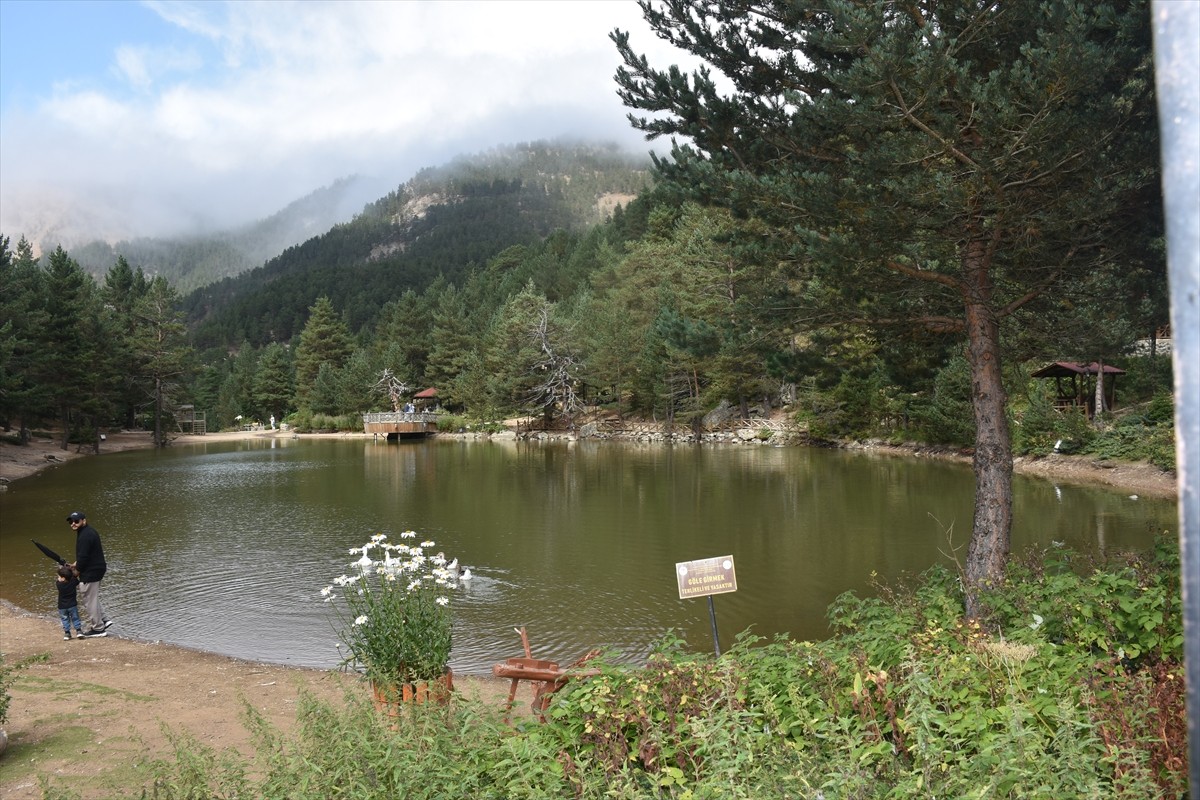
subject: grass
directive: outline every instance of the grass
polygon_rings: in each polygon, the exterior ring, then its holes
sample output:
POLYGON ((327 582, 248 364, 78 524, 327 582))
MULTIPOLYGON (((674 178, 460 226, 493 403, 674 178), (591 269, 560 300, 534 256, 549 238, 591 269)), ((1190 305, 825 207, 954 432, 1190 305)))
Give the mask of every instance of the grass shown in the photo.
POLYGON ((152 696, 125 691, 86 682, 70 682, 24 674, 17 676, 17 682, 25 692, 32 694, 42 693, 59 698, 73 697, 82 704, 87 704, 91 707, 98 707, 111 702, 142 702, 151 703, 156 700, 152 696))
POLYGON ((10 740, 8 749, 0 760, 0 783, 7 786, 26 784, 41 786, 43 797, 68 797, 78 796, 73 786, 84 779, 93 793, 97 790, 110 797, 124 797, 134 794, 129 787, 141 786, 153 779, 143 755, 146 745, 132 736, 107 735, 98 749, 94 731, 90 727, 73 724, 74 715, 56 715, 33 719, 28 729, 50 732, 44 735, 29 739, 16 733, 10 740), (43 764, 73 763, 82 767, 79 775, 68 776, 47 774, 43 764))
POLYGON ((11 734, 8 748, 0 762, 0 781, 7 785, 17 782, 37 782, 41 762, 52 762, 62 758, 79 759, 80 754, 90 749, 93 742, 93 732, 85 726, 70 725, 70 720, 60 715, 56 718, 38 718, 36 730, 50 730, 49 735, 27 738, 18 733, 11 734))

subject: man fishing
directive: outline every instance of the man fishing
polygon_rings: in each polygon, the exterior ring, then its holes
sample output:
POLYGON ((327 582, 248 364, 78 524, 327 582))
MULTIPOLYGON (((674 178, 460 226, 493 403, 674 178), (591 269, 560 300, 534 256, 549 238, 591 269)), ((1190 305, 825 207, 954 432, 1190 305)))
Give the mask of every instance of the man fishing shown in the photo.
POLYGON ((89 620, 90 628, 81 634, 85 638, 101 637, 106 636, 106 629, 113 624, 104 613, 100 598, 100 583, 106 573, 107 567, 99 532, 88 524, 85 513, 75 511, 68 514, 67 521, 76 534, 76 560, 73 566, 79 577, 79 600, 89 620))

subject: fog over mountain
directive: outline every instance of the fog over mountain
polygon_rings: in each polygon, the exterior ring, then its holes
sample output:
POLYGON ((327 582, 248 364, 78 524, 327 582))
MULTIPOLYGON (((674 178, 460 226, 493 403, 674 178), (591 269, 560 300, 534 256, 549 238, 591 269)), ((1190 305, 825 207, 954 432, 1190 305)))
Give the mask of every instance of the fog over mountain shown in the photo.
POLYGON ((140 236, 111 242, 98 238, 84 239, 78 244, 62 244, 86 271, 100 280, 119 256, 124 256, 131 265, 151 275, 163 274, 180 290, 186 291, 219 279, 236 275, 260 265, 288 248, 325 233, 336 225, 350 221, 365 205, 393 188, 380 181, 359 176, 350 176, 336 181, 292 202, 277 212, 255 222, 222 229, 202 229, 173 236, 140 236))
POLYGON ((427 166, 507 143, 567 137, 603 139, 644 154, 649 147, 628 122, 612 79, 620 58, 608 35, 615 29, 630 31, 636 44, 660 62, 670 60, 690 70, 697 62, 652 35, 634 0, 574 0, 568 3, 524 2, 383 3, 189 2, 76 4, 0 2, 0 231, 14 240, 23 235, 40 248, 207 234, 248 225, 347 175, 368 176, 387 192, 427 166), (54 31, 51 47, 38 32, 54 31))

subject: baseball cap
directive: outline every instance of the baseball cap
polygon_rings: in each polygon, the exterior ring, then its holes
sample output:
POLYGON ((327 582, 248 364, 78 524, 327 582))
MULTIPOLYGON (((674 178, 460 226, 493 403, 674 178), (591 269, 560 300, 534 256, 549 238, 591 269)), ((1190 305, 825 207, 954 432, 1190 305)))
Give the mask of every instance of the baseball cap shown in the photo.
POLYGON ((81 521, 86 519, 86 515, 82 512, 77 511, 73 511, 67 516, 66 520, 69 522, 74 522, 81 521))

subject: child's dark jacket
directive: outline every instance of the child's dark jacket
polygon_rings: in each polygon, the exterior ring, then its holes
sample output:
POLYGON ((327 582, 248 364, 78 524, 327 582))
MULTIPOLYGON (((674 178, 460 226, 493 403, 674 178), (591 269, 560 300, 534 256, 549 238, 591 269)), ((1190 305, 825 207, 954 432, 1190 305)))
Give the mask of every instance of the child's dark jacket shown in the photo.
POLYGON ((61 582, 56 580, 56 584, 58 591, 58 608, 63 609, 78 606, 77 595, 77 588, 80 582, 77 578, 73 577, 61 582))

